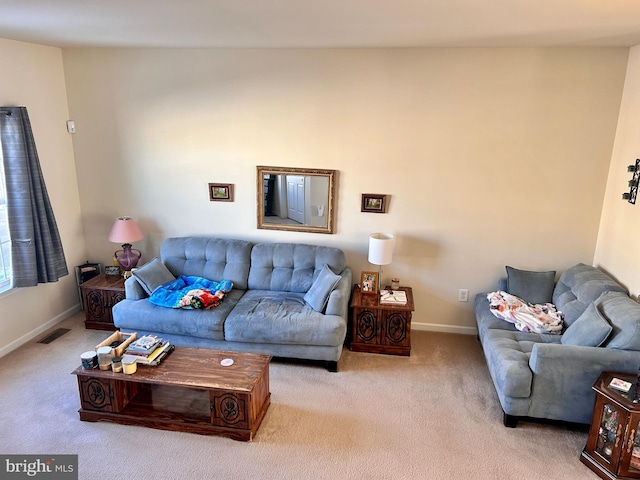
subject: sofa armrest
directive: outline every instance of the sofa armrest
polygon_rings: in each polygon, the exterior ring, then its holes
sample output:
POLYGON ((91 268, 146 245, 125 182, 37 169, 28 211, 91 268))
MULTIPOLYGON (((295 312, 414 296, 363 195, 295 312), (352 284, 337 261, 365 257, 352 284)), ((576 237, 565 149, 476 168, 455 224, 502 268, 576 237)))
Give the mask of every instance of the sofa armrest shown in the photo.
POLYGON ((592 387, 602 372, 610 371, 636 374, 640 363, 640 352, 635 351, 556 344, 536 344, 533 348, 529 364, 534 374, 531 399, 531 416, 546 416, 556 414, 550 418, 559 418, 581 423, 589 423, 595 396, 592 387), (546 412, 542 415, 538 410, 546 412))
POLYGON ((534 373, 528 415, 533 417, 557 419, 585 424, 590 423, 595 399, 595 393, 592 388, 600 374, 604 371, 626 372, 635 374, 640 363, 640 352, 593 347, 576 346, 557 344, 537 344, 533 347, 530 362, 530 367, 534 373))
POLYGON ((560 375, 570 377, 584 375, 594 379, 592 385, 602 371, 611 371, 631 373, 637 373, 640 362, 640 351, 623 350, 597 347, 591 347, 544 343, 540 343, 533 346, 529 364, 534 374, 543 376, 560 375))
POLYGON ((144 299, 149 297, 149 296, 140 283, 136 277, 132 276, 125 281, 125 298, 129 300, 139 300, 144 299))
POLYGON ((348 312, 351 289, 352 281, 352 273, 350 268, 346 267, 341 274, 341 279, 331 293, 329 297, 325 312, 326 315, 335 315, 343 317, 346 321, 348 317, 348 312))

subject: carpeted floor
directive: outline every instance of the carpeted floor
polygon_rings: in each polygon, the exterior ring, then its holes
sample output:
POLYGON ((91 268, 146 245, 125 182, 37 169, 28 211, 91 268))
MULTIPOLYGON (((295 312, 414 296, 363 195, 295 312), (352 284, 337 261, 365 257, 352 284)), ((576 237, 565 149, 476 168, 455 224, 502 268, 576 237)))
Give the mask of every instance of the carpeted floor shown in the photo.
POLYGON ((79 407, 76 376, 70 374, 79 364, 79 355, 107 337, 109 333, 84 329, 81 312, 56 326, 72 330, 49 344, 31 342, 0 359, 0 454, 79 454, 79 479, 104 478, 134 480, 169 479, 489 479, 597 479, 578 459, 586 440, 586 432, 562 427, 521 422, 516 430, 503 427, 501 411, 476 337, 417 331, 412 332, 412 353, 410 358, 351 352, 345 349, 337 373, 330 373, 320 366, 274 362, 270 366, 271 405, 254 441, 249 444, 228 439, 99 422, 80 422, 77 411, 79 407))

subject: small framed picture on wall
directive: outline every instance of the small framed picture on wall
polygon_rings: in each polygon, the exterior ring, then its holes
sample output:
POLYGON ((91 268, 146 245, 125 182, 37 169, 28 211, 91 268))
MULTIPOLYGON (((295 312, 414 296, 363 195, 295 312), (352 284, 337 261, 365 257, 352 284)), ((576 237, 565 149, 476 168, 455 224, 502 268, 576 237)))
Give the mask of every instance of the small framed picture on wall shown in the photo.
POLYGON ((213 183, 209 183, 209 193, 210 201, 233 201, 233 184, 213 183))
POLYGON ((361 205, 361 212, 378 213, 386 213, 387 205, 387 195, 379 194, 362 194, 361 205))
POLYGON ((372 271, 362 271, 361 276, 360 289, 361 293, 366 294, 377 294, 378 282, 378 272, 372 271))

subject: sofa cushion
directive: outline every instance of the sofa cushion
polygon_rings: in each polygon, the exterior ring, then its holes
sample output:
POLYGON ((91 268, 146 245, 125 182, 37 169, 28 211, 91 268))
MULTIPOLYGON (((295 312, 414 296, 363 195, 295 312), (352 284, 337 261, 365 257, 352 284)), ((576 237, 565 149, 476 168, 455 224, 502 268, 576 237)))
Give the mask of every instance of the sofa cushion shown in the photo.
POLYGON ((628 296, 618 292, 606 292, 597 300, 596 305, 601 313, 613 327, 613 331, 604 345, 607 348, 640 351, 640 305, 628 296))
POLYGON ((123 300, 114 305, 112 310, 115 325, 124 331, 145 331, 160 334, 166 334, 186 336, 215 340, 224 340, 224 330, 225 320, 245 291, 234 289, 226 295, 222 303, 218 306, 208 310, 178 309, 162 307, 154 305, 147 299, 141 300, 123 300))
POLYGON ((532 304, 540 304, 551 303, 553 293, 556 271, 539 272, 520 270, 506 265, 508 292, 532 304))
MULTIPOLYGON (((518 334, 524 333, 502 330, 490 330, 485 333, 485 337, 482 344, 489 369, 496 388, 501 394, 513 397, 529 397, 531 391, 532 373, 528 365, 531 347, 526 343, 518 342, 518 334)), ((527 335, 537 335, 535 334, 523 334, 527 335)))
POLYGON ((514 324, 497 318, 490 310, 490 303, 487 297, 487 293, 476 294, 474 307, 478 331, 478 336, 482 341, 486 332, 493 329, 497 329, 511 331, 517 331, 514 324))
POLYGON ((248 288, 254 290, 266 290, 301 293, 306 293, 311 287, 315 278, 326 264, 335 273, 340 273, 346 268, 346 258, 342 250, 335 248, 303 244, 281 243, 264 243, 255 245, 251 252, 251 265, 248 281, 248 288))
POLYGON ((553 302, 556 306, 564 315, 565 325, 570 326, 585 311, 589 304, 597 300, 602 293, 608 291, 627 293, 625 289, 605 273, 592 266, 579 263, 568 269, 560 276, 553 293, 553 302))
POLYGON ((315 311, 323 312, 327 303, 330 294, 342 277, 333 273, 329 267, 325 264, 317 276, 308 292, 305 294, 304 299, 315 311))
POLYGON ((246 290, 253 243, 241 240, 201 237, 176 237, 167 239, 161 245, 160 256, 163 262, 174 275, 196 276, 215 281, 227 280, 232 281, 235 289, 246 290))
POLYGON ((562 336, 561 342, 565 345, 572 345, 598 347, 604 342, 611 333, 613 329, 606 319, 601 315, 595 303, 591 303, 579 318, 569 326, 562 336))
POLYGON ((346 319, 336 315, 324 315, 312 309, 303 299, 304 295, 300 293, 288 292, 277 292, 266 290, 248 290, 227 318, 224 326, 225 340, 230 341, 254 343, 307 345, 340 345, 344 340, 346 333, 346 319))
POLYGON ((175 280, 176 278, 156 256, 155 258, 141 267, 132 270, 132 274, 139 282, 145 291, 150 295, 159 287, 167 283, 175 280))

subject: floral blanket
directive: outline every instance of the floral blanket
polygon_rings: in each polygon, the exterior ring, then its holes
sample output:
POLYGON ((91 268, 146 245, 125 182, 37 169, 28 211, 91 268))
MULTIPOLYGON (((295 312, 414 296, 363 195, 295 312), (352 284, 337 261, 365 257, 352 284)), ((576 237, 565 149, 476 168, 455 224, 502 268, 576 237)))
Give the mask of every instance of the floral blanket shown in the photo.
POLYGON ((552 334, 559 334, 562 332, 564 315, 552 304, 530 304, 515 296, 502 291, 498 291, 487 294, 487 297, 490 302, 490 308, 492 313, 498 318, 514 324, 517 329, 523 332, 528 332, 552 334))
POLYGON ((222 301, 226 293, 232 290, 233 284, 231 281, 225 280, 218 282, 211 281, 197 276, 187 276, 181 275, 175 280, 161 286, 154 291, 149 300, 152 304, 164 307, 172 308, 195 309, 209 309, 218 306, 222 301))

